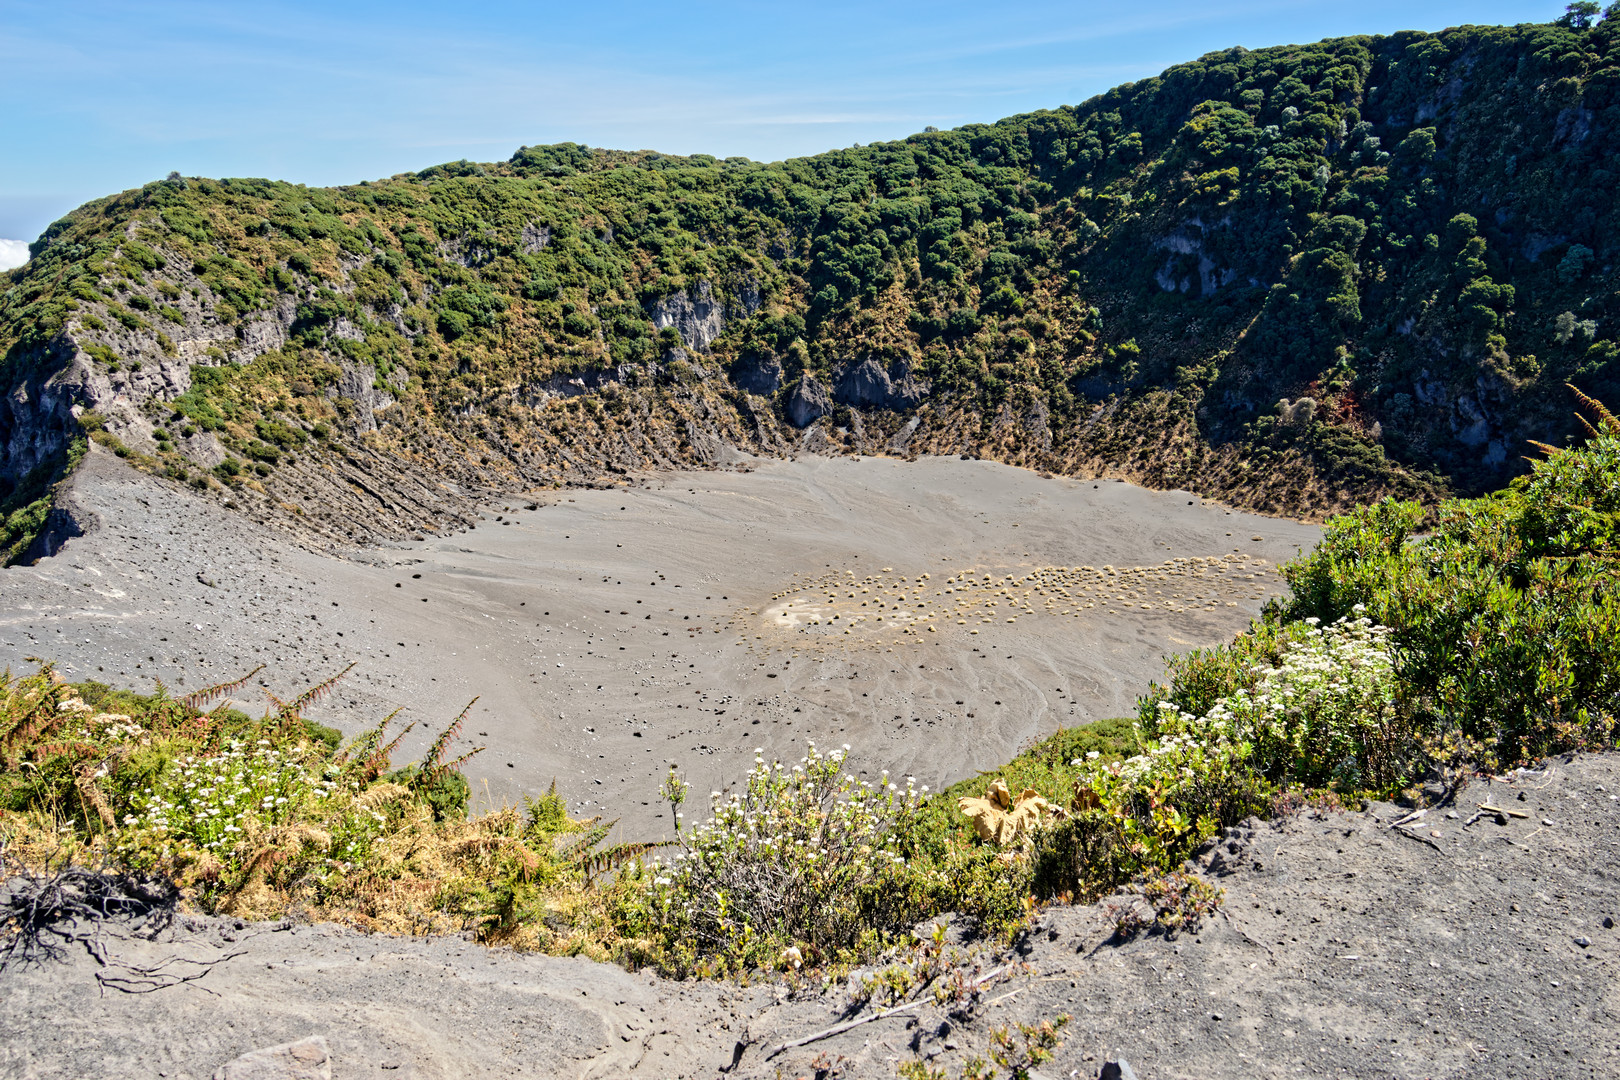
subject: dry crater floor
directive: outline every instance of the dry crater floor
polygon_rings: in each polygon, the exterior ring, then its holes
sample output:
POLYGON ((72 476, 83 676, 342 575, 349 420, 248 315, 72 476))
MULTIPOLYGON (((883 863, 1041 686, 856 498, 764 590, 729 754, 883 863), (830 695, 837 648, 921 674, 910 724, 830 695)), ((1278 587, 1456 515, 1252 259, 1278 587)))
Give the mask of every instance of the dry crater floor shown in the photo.
MULTIPOLYGON (((1237 514, 1187 494, 1057 479, 972 460, 739 459, 728 469, 494 502, 473 530, 367 551, 314 554, 96 452, 66 496, 90 531, 38 566, 0 572, 0 662, 25 669, 29 655, 56 658, 68 676, 144 688, 154 676, 190 690, 268 664, 257 681, 281 695, 359 662, 314 716, 354 732, 396 707, 431 731, 480 693, 467 734, 486 750, 471 762, 481 799, 501 801, 557 782, 577 810, 621 815, 633 837, 665 831, 651 793, 668 762, 717 788, 742 776, 756 748, 791 759, 807 738, 854 745, 860 767, 908 773, 937 786, 1008 759, 1024 741, 1060 726, 1127 712, 1168 653, 1229 639, 1280 587, 1275 565, 1316 540, 1315 527, 1237 514)), ((1228 890, 1223 913, 1194 935, 1112 938, 1124 899, 1046 911, 1014 950, 962 940, 968 972, 1014 966, 971 1007, 929 1004, 776 1053, 783 1045, 874 1012, 849 987, 675 983, 580 959, 517 955, 456 939, 367 937, 333 926, 258 925, 189 917, 151 942, 109 925, 105 969, 84 953, 0 975, 0 1077, 149 1076, 202 1079, 239 1055, 302 1039, 316 1076, 351 1077, 890 1077, 913 1056, 955 1075, 1000 1026, 1066 1014, 1074 1018, 1044 1077, 1093 1077, 1106 1059, 1127 1057, 1142 1080, 1270 1077, 1543 1078, 1620 1076, 1616 976, 1620 754, 1565 759, 1468 787, 1457 807, 1412 820, 1390 805, 1242 826, 1205 852, 1198 870, 1228 890), (207 971, 203 977, 137 995, 101 987, 97 974, 207 971), (1523 817, 1474 816, 1479 802, 1515 807, 1523 817)))
POLYGON ((466 767, 480 801, 503 802, 557 785, 575 811, 621 818, 626 838, 657 837, 671 824, 654 792, 673 763, 703 792, 738 782, 758 751, 795 761, 807 740, 853 747, 852 764, 875 776, 882 768, 935 788, 1008 760, 1025 742, 1063 726, 1129 713, 1167 654, 1228 640, 1283 586, 1276 565, 1316 542, 1317 526, 1244 514, 1186 493, 1146 491, 1120 482, 1062 479, 974 459, 743 458, 712 472, 647 476, 611 489, 567 489, 493 501, 471 529, 377 548, 320 554, 292 544, 176 484, 153 478, 98 450, 85 461, 67 498, 88 532, 37 565, 0 571, 0 664, 27 671, 32 656, 55 659, 66 676, 149 691, 155 679, 189 691, 266 667, 237 698, 250 711, 264 708, 261 688, 284 696, 357 664, 310 716, 353 733, 400 708, 399 723, 417 722, 401 763, 478 696, 456 752, 485 747, 466 767))

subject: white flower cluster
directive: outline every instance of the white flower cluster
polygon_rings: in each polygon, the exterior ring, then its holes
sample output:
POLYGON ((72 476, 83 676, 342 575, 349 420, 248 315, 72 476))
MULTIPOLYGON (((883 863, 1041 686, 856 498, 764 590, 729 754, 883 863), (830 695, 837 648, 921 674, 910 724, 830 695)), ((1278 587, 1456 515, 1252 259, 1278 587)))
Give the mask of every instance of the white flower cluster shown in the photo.
POLYGON ((1376 774, 1383 767, 1396 703, 1397 683, 1388 641, 1390 629, 1374 624, 1357 604, 1354 615, 1324 627, 1314 618, 1306 620, 1277 668, 1264 669, 1253 693, 1236 692, 1211 710, 1210 719, 1229 726, 1254 747, 1257 768, 1275 777, 1289 776, 1314 785, 1336 780, 1354 788, 1391 779, 1376 774))
POLYGON ((760 750, 741 793, 711 793, 711 820, 679 835, 678 852, 667 862, 655 859, 649 888, 654 905, 668 916, 690 921, 698 932, 722 938, 749 927, 752 932, 789 931, 819 904, 848 898, 850 890, 905 866, 897 850, 896 822, 917 808, 924 793, 909 776, 901 787, 884 770, 880 782, 863 781, 845 768, 849 746, 823 755, 812 743, 799 763, 789 767, 778 761, 767 763, 760 750))
POLYGON ((84 727, 77 732, 78 737, 87 740, 93 739, 102 743, 125 743, 133 741, 146 734, 146 729, 127 715, 114 713, 95 713, 93 708, 77 697, 64 700, 58 706, 59 711, 76 714, 93 714, 84 717, 84 727))
POLYGON ((335 788, 333 781, 314 776, 290 756, 273 748, 267 739, 252 746, 234 739, 218 755, 182 758, 132 798, 132 812, 124 818, 125 842, 133 844, 144 838, 160 842, 166 854, 170 845, 189 846, 218 853, 231 849, 240 838, 250 816, 259 824, 272 825, 286 821, 305 799, 327 797, 335 788))
POLYGON ((1173 806, 1208 806, 1211 798, 1248 769, 1272 779, 1323 785, 1336 780, 1352 788, 1387 783, 1395 756, 1389 753, 1397 683, 1387 641, 1390 631, 1369 621, 1358 606, 1355 615, 1323 628, 1315 618, 1290 627, 1291 638, 1278 666, 1260 665, 1251 670, 1255 688, 1221 698, 1203 717, 1180 711, 1174 703, 1161 701, 1153 731, 1140 733, 1144 750, 1131 758, 1108 764, 1097 763, 1093 753, 1070 763, 1083 768, 1084 782, 1106 805, 1124 813, 1157 815, 1178 829, 1181 824, 1165 816, 1173 806))
POLYGON ((1353 787, 1383 779, 1372 775, 1395 707, 1396 677, 1387 641, 1390 630, 1371 622, 1358 604, 1354 615, 1323 628, 1314 617, 1290 628, 1292 638, 1277 668, 1264 665, 1251 669, 1257 680, 1252 691, 1239 690, 1219 701, 1202 717, 1179 711, 1173 703, 1160 702, 1157 732, 1144 753, 1120 763, 1110 772, 1135 785, 1193 780, 1202 772, 1245 763, 1274 779, 1288 778, 1317 785, 1337 779, 1353 787))

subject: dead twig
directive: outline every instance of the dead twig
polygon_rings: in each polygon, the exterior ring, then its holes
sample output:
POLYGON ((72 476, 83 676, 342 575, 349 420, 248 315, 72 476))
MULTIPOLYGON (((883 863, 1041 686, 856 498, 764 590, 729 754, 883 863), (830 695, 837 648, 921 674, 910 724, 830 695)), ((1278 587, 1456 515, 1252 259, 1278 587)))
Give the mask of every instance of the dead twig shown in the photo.
POLYGON ((168 880, 66 865, 40 873, 19 865, 9 867, 0 851, 0 873, 11 870, 0 886, 0 927, 5 936, 0 943, 0 973, 16 962, 27 964, 59 960, 71 945, 83 945, 99 966, 108 967, 102 939, 106 924, 113 919, 128 919, 134 932, 151 940, 174 922, 180 896, 179 888, 168 880))
POLYGON ((1392 829, 1397 834, 1428 845, 1441 854, 1445 854, 1444 850, 1430 838, 1412 832, 1403 828, 1392 829))
POLYGON ((1390 823, 1388 827, 1393 828, 1404 825, 1408 823, 1424 816, 1428 813, 1428 808, 1423 808, 1414 811, 1390 823))
MULTIPOLYGON (((108 987, 130 994, 144 994, 179 985, 196 982, 205 976, 217 965, 245 954, 244 949, 209 960, 201 961, 177 957, 171 957, 151 967, 115 965, 129 974, 123 975, 106 972, 97 972, 96 977, 104 995, 108 987), (197 970, 189 971, 165 970, 171 964, 194 965, 197 970)), ((198 986, 199 989, 214 993, 206 987, 198 986)))
MULTIPOLYGON (((798 1039, 782 1043, 766 1054, 764 1060, 769 1060, 786 1051, 834 1036, 871 1022, 913 1010, 929 1003, 926 999, 915 1001, 837 1025, 798 1039)), ((1009 964, 993 970, 971 981, 967 987, 972 990, 993 980, 1018 966, 1009 964)))

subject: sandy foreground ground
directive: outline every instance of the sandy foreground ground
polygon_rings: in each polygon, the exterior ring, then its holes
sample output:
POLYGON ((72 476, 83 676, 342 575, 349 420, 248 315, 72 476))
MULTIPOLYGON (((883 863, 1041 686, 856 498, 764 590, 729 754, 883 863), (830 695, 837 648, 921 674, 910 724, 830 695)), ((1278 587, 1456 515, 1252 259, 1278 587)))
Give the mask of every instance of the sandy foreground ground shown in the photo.
POLYGON ((0 571, 0 664, 27 671, 31 655, 56 660, 67 677, 149 690, 155 677, 186 692, 266 667, 236 699, 258 712, 265 689, 284 697, 357 663, 310 717, 354 733, 395 711, 418 726, 395 760, 403 764, 477 695, 456 752, 485 747, 466 767, 480 801, 502 802, 558 785, 575 811, 621 817, 627 838, 666 834, 670 822, 655 790, 672 762, 703 792, 738 782, 757 751, 795 761, 807 741, 853 747, 852 764, 874 776, 884 768, 935 788, 1007 760, 1027 741, 1062 726, 1129 713, 1167 654, 1226 641, 1283 588, 1275 566, 1316 542, 1318 527, 1231 511, 1183 492, 1151 492, 1118 482, 1053 479, 990 462, 953 459, 746 458, 718 471, 641 477, 617 489, 552 491, 492 503, 477 526, 462 533, 332 556, 304 550, 171 483, 147 477, 99 450, 86 460, 69 497, 89 531, 37 566, 0 571))
POLYGON ((165 1077, 175 1080, 318 1077, 334 1080, 451 1080, 455 1078, 747 1078, 757 1080, 895 1080, 900 1063, 916 1060, 959 1078, 969 1057, 989 1055, 995 1029, 1070 1015, 1061 1046, 1036 1080, 1094 1080, 1107 1060, 1127 1059, 1140 1080, 1499 1080, 1606 1080, 1620 1075, 1620 884, 1620 754, 1565 758, 1466 788, 1452 810, 1436 807, 1420 818, 1382 802, 1361 813, 1304 813, 1233 828, 1196 860, 1198 872, 1227 891, 1222 912, 1193 933, 1115 937, 1119 913, 1133 898, 1045 910, 1011 950, 967 937, 947 954, 965 980, 1003 973, 970 998, 931 993, 954 982, 947 974, 889 1014, 853 993, 868 971, 845 982, 672 982, 604 963, 483 948, 461 939, 366 936, 340 928, 183 917, 151 941, 116 921, 101 928, 106 966, 75 945, 57 962, 17 967, 0 977, 0 1078, 165 1077), (302 1073, 265 1048, 317 1038, 302 1073), (1524 817, 1476 813, 1480 803, 1513 809, 1524 817))

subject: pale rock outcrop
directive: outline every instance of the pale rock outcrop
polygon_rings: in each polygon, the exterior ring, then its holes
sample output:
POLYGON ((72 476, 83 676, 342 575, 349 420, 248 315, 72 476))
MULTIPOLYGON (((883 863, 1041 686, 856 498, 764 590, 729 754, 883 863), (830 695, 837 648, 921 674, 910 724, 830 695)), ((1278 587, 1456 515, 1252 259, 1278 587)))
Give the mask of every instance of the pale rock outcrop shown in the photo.
POLYGON ((707 351, 714 340, 723 332, 725 324, 724 306, 707 281, 700 281, 689 289, 674 293, 659 300, 650 306, 649 315, 659 331, 672 326, 687 347, 699 351, 707 351))
POLYGON ((215 1071, 213 1080, 331 1080, 331 1066, 329 1050, 325 1039, 319 1035, 297 1041, 252 1051, 228 1062, 215 1071))
POLYGON ((548 226, 540 225, 531 222, 526 224, 521 228, 520 241, 521 250, 527 254, 534 254, 544 249, 551 242, 551 230, 548 226))

